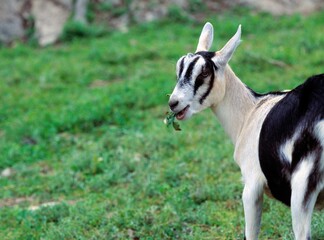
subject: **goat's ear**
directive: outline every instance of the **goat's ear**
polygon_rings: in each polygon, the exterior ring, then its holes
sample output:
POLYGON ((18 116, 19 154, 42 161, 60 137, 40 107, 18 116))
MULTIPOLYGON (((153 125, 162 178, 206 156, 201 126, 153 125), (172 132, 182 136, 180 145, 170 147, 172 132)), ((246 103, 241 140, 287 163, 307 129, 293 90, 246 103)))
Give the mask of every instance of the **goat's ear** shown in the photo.
POLYGON ((213 27, 211 23, 207 22, 204 26, 201 33, 197 47, 196 52, 203 51, 208 51, 210 48, 212 44, 213 40, 213 27))
POLYGON ((224 67, 230 60, 235 50, 240 43, 241 41, 241 25, 239 25, 239 26, 236 33, 235 34, 226 44, 221 50, 216 52, 215 56, 213 59, 219 66, 223 66, 224 67))

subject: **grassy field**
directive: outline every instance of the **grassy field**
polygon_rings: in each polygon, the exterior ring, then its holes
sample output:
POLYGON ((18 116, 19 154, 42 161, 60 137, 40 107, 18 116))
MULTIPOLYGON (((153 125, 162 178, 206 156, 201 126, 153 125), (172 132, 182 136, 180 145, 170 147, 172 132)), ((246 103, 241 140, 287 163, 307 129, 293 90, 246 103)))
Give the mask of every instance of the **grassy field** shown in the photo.
MULTIPOLYGON (((182 132, 176 132, 163 126, 168 98, 175 84, 175 63, 182 54, 194 51, 203 23, 167 20, 133 27, 126 33, 113 33, 100 38, 79 39, 43 49, 19 43, 10 48, 0 48, 0 172, 0 239, 198 239, 243 239, 244 220, 241 199, 242 186, 240 178, 240 172, 233 159, 233 146, 210 111, 206 111, 181 124, 182 132), (54 205, 40 207, 48 202, 54 205)), ((250 14, 246 11, 236 11, 221 15, 206 17, 215 27, 214 51, 220 48, 236 31, 238 24, 242 24, 242 42, 231 61, 232 68, 244 82, 258 92, 292 88, 303 82, 308 76, 323 72, 324 58, 324 38, 323 33, 324 11, 308 16, 273 17, 263 14, 250 14)), ((290 210, 279 203, 265 198, 260 239, 292 239, 290 210)), ((316 212, 313 217, 313 239, 324 239, 324 213, 316 212)))

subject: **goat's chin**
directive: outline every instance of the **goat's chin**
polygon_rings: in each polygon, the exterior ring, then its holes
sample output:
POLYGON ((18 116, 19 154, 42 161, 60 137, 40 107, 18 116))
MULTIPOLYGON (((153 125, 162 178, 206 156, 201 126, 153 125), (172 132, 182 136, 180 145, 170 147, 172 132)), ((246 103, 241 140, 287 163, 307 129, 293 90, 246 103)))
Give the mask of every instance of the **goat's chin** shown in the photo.
POLYGON ((180 120, 184 121, 190 119, 192 116, 201 111, 196 111, 193 109, 189 108, 186 112, 186 113, 183 119, 180 120))
POLYGON ((193 114, 187 113, 183 119, 181 119, 181 121, 185 121, 191 118, 193 114))
POLYGON ((194 115, 202 111, 204 109, 195 109, 194 107, 190 106, 185 112, 184 116, 183 116, 179 119, 180 118, 176 118, 180 121, 184 121, 189 119, 194 115))

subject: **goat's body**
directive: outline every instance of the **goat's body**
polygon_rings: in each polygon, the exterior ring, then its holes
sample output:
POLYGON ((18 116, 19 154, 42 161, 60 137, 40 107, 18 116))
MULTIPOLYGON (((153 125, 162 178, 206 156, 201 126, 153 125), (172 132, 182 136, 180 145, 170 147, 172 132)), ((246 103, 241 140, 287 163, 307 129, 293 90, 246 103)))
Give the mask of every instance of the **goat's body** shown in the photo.
MULTIPOLYGON (((240 167, 245 185, 243 195, 243 199, 246 217, 246 225, 247 239, 256 239, 259 232, 262 205, 262 196, 264 191, 285 204, 292 207, 292 213, 295 217, 294 229, 297 239, 306 239, 310 234, 310 220, 315 201, 320 210, 324 205, 324 125, 324 75, 319 75, 309 79, 303 84, 289 92, 279 92, 262 95, 252 94, 255 99, 244 101, 252 103, 245 113, 245 118, 235 141, 235 151, 234 158, 240 167), (253 201, 253 205, 248 203, 253 201)), ((234 75, 235 81, 231 80, 227 81, 241 86, 240 80, 234 75)), ((246 96, 252 97, 246 92, 251 90, 247 88, 242 90, 246 96)))
POLYGON ((285 204, 291 207, 292 219, 294 234, 297 240, 310 240, 310 228, 311 218, 314 207, 323 208, 324 204, 324 80, 324 73, 310 78, 303 84, 291 91, 277 92, 261 95, 255 93, 243 84, 230 68, 228 63, 234 51, 240 42, 241 30, 240 26, 235 34, 219 52, 208 52, 213 40, 213 28, 210 23, 206 23, 199 38, 196 54, 187 54, 178 60, 176 69, 178 82, 170 97, 169 106, 179 120, 187 119, 206 108, 210 107, 231 139, 235 147, 234 158, 241 170, 244 184, 244 188, 242 197, 245 217, 245 235, 247 240, 257 240, 260 228, 263 194, 268 193, 285 204))

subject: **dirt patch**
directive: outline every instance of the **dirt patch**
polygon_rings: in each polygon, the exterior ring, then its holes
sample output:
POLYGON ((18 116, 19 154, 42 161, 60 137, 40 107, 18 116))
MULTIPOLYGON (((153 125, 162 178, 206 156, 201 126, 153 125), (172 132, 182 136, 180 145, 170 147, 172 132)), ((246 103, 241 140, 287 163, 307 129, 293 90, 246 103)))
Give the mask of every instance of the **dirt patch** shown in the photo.
POLYGON ((99 79, 92 81, 90 85, 89 84, 89 88, 93 88, 91 89, 98 88, 102 88, 110 85, 117 82, 121 81, 123 79, 115 78, 117 79, 108 80, 110 81, 106 80, 101 80, 99 79))
POLYGON ((1 199, 0 202, 0 208, 5 207, 10 207, 18 205, 25 203, 32 204, 32 203, 37 201, 36 200, 34 197, 22 197, 18 198, 13 198, 1 199))
POLYGON ((63 203, 65 203, 69 205, 73 205, 77 203, 80 200, 72 200, 66 201, 62 200, 56 201, 49 201, 47 202, 39 203, 35 197, 29 196, 29 197, 9 198, 0 200, 0 208, 7 207, 11 207, 24 204, 25 205, 29 206, 28 209, 29 210, 33 211, 37 210, 42 207, 48 207, 57 205, 63 203))

